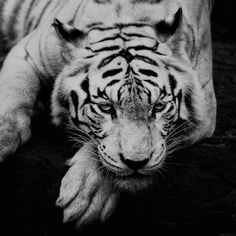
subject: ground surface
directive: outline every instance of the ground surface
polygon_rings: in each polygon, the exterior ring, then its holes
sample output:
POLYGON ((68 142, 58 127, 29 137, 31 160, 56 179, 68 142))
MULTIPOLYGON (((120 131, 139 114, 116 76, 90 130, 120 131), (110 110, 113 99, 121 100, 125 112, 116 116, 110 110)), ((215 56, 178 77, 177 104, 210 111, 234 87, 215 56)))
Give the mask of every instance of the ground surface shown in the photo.
MULTIPOLYGON (((214 75, 215 87, 218 103, 218 109, 217 126, 215 134, 212 138, 179 153, 169 161, 168 170, 153 191, 143 193, 138 196, 122 196, 121 200, 115 213, 107 223, 102 226, 93 225, 78 234, 85 235, 89 233, 102 233, 107 235, 113 232, 124 234, 126 231, 134 233, 150 232, 154 231, 154 235, 175 235, 179 233, 183 235, 216 235, 223 236, 236 235, 236 29, 234 25, 236 21, 234 10, 231 6, 223 6, 234 1, 226 1, 222 3, 216 1, 213 19, 214 65, 214 75)), ((46 118, 41 117, 40 122, 44 124, 37 128, 38 120, 33 123, 33 139, 0 167, 0 235, 32 235, 37 236, 68 235, 78 235, 70 225, 62 225, 62 212, 53 205, 58 194, 60 181, 66 170, 63 164, 65 160, 71 156, 70 147, 63 133, 50 125, 46 118)))

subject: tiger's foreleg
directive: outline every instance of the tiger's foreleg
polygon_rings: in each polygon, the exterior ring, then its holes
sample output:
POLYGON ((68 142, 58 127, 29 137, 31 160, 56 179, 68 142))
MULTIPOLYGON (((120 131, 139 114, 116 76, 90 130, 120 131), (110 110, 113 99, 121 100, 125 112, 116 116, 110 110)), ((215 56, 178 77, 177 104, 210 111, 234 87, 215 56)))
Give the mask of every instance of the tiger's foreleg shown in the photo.
POLYGON ((85 225, 92 222, 97 221, 105 221, 113 212, 116 206, 119 197, 119 193, 113 188, 111 184, 102 177, 100 171, 98 171, 98 161, 89 150, 90 150, 89 144, 85 144, 75 155, 71 160, 69 164, 70 168, 64 177, 61 184, 60 193, 59 197, 56 204, 64 209, 64 222, 75 221, 77 229, 81 229, 85 225))
POLYGON ((35 102, 40 89, 40 82, 37 74, 32 66, 26 59, 27 56, 22 43, 17 45, 11 50, 3 64, 0 74, 0 161, 4 160, 6 156, 14 153, 18 147, 26 142, 31 137, 31 118, 33 113, 35 102))

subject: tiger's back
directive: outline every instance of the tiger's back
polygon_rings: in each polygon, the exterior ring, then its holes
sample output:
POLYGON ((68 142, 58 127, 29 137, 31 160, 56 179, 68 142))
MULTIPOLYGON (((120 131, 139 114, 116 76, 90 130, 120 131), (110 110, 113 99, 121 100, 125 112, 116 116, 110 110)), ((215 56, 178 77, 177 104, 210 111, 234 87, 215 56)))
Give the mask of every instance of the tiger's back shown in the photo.
MULTIPOLYGON (((120 21, 119 17, 120 17, 124 10, 132 17, 132 8, 128 1, 113 1, 112 7, 108 7, 111 1, 86 1, 80 0, 76 1, 70 0, 49 0, 45 1, 35 0, 26 0, 22 1, 18 0, 13 1, 7 0, 1 0, 0 5, 1 23, 0 28, 7 38, 8 42, 12 42, 12 45, 45 22, 48 22, 52 23, 53 18, 57 17, 64 22, 79 28, 83 30, 86 26, 91 27, 91 24, 99 22, 103 22, 108 26, 120 21), (95 15, 94 9, 98 9, 95 15), (79 19, 83 16, 83 22, 79 19), (90 8, 86 6, 91 5, 90 8)), ((205 1, 202 0, 194 1, 181 0, 179 5, 183 8, 187 21, 192 28, 192 31, 202 37, 202 26, 205 25, 206 31, 209 24, 209 18, 211 11, 213 0, 205 1)), ((156 19, 163 18, 170 9, 168 4, 164 7, 160 7, 159 11, 153 12, 152 16, 156 15, 156 19)), ((151 8, 153 4, 164 2, 178 2, 174 0, 157 1, 138 1, 132 1, 132 3, 139 5, 142 10, 142 3, 149 3, 151 8)), ((139 10, 133 20, 134 22, 135 18, 137 22, 145 18, 145 12, 139 10)))

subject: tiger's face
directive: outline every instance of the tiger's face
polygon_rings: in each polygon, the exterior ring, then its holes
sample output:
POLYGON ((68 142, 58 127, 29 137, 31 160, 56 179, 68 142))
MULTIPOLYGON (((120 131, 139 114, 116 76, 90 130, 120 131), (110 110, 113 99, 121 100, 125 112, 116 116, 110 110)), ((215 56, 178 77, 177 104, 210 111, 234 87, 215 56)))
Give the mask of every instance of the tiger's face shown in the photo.
MULTIPOLYGON (((66 66, 57 79, 53 95, 53 111, 54 121, 59 124, 64 117, 77 129, 81 129, 89 134, 96 150, 98 163, 106 174, 111 178, 118 187, 125 189, 134 189, 144 187, 151 183, 155 174, 162 166, 166 156, 180 140, 179 136, 172 135, 179 122, 188 120, 189 116, 187 105, 185 100, 191 90, 191 70, 184 59, 175 58, 166 44, 158 41, 155 29, 147 24, 132 24, 128 25, 118 25, 108 28, 97 26, 89 30, 85 37, 83 46, 73 51, 72 60, 66 66)), ((61 23, 57 22, 57 28, 64 27, 61 23)))

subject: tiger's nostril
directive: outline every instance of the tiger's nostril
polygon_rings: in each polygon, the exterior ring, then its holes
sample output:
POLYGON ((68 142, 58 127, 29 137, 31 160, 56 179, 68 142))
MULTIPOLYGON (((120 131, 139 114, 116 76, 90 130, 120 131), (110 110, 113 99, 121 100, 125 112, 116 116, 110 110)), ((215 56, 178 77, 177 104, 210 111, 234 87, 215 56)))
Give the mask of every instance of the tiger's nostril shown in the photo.
POLYGON ((137 170, 143 167, 147 164, 150 159, 148 158, 141 160, 137 160, 139 161, 135 160, 127 159, 123 156, 124 155, 120 153, 120 157, 122 162, 128 166, 128 167, 132 169, 137 170))

